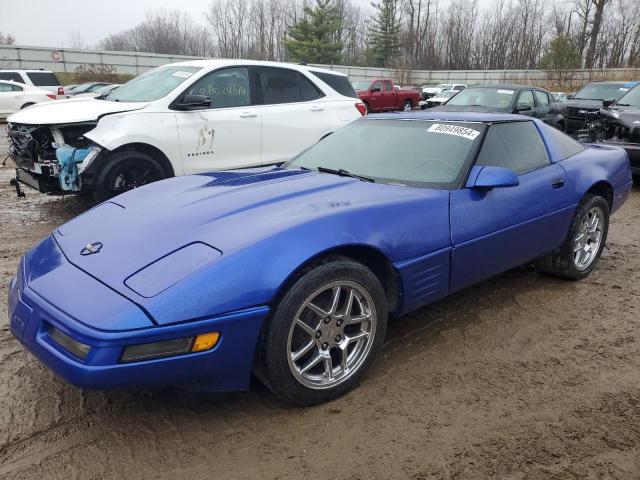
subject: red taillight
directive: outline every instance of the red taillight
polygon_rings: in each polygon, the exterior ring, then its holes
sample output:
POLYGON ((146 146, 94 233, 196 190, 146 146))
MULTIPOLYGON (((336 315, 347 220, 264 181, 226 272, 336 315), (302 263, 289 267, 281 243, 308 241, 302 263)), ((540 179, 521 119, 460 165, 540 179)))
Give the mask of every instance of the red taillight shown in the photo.
POLYGON ((64 88, 61 86, 59 86, 58 89, 58 95, 64 95, 64 88))
POLYGON ((365 104, 360 102, 358 103, 356 103, 355 106, 362 116, 366 115, 367 111, 367 108, 365 104))
POLYGON ((57 98, 55 94, 46 94, 47 97, 54 100, 57 98))

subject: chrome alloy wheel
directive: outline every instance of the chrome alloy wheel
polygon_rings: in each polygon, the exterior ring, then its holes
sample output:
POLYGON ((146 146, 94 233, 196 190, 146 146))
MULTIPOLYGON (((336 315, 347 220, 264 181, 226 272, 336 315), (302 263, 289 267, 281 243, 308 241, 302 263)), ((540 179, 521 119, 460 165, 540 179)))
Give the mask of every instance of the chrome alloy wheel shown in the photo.
POLYGON ((370 294, 359 284, 349 281, 336 281, 323 286, 311 294, 298 310, 290 328, 287 343, 288 364, 293 375, 301 384, 314 389, 325 389, 334 387, 352 376, 361 366, 367 358, 374 340, 377 318, 374 302, 370 294))
POLYGON ((597 256, 601 245, 603 233, 604 221, 604 213, 600 207, 593 207, 583 217, 577 231, 573 244, 573 260, 577 269, 582 271, 588 268, 597 256))

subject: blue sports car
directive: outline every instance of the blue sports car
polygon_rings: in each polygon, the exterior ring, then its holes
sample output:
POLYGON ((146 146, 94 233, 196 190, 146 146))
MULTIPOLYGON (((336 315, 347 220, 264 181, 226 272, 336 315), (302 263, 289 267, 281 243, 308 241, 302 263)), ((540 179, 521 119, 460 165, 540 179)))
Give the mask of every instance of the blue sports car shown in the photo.
POLYGON ((23 257, 9 291, 10 329, 26 348, 63 379, 85 388, 191 385, 212 390, 247 389, 252 373, 284 401, 313 405, 336 397, 355 387, 381 348, 389 315, 402 315, 510 268, 535 261, 544 272, 574 280, 587 276, 595 267, 606 241, 610 215, 621 206, 631 192, 632 180, 627 154, 619 148, 583 145, 539 121, 525 116, 450 112, 425 112, 367 116, 343 128, 280 167, 218 172, 175 178, 133 190, 99 205, 60 227, 23 257))

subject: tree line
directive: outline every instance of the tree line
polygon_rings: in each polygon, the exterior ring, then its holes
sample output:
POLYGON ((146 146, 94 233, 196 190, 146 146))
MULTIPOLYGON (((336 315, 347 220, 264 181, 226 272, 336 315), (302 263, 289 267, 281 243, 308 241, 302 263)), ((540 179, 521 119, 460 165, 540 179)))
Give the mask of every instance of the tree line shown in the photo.
POLYGON ((195 19, 185 12, 176 9, 152 10, 141 23, 134 28, 115 33, 102 40, 97 47, 103 49, 200 56, 386 67, 400 69, 546 69, 640 67, 640 11, 637 0, 493 0, 481 6, 477 0, 379 0, 371 3, 371 8, 361 8, 349 0, 250 0, 235 2, 212 0, 202 18, 195 19))

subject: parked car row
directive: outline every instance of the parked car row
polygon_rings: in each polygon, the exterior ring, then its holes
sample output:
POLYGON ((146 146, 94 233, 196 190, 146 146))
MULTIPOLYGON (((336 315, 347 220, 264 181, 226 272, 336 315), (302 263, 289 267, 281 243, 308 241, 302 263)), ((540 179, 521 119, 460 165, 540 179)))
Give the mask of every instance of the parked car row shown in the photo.
POLYGON ((29 85, 11 81, 0 80, 0 118, 6 117, 10 114, 40 102, 44 102, 56 99, 56 94, 50 92, 50 91, 29 85))
POLYGON ((88 192, 100 202, 124 191, 167 177, 222 169, 243 168, 282 163, 319 140, 366 113, 366 106, 359 100, 346 75, 313 67, 266 62, 207 60, 168 65, 154 69, 111 91, 94 98, 75 98, 37 105, 9 117, 10 154, 17 166, 17 181, 47 193, 88 192))

